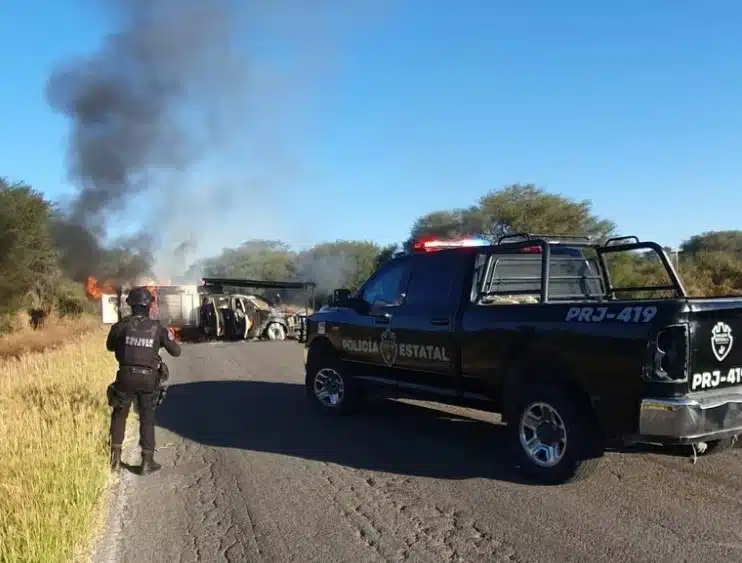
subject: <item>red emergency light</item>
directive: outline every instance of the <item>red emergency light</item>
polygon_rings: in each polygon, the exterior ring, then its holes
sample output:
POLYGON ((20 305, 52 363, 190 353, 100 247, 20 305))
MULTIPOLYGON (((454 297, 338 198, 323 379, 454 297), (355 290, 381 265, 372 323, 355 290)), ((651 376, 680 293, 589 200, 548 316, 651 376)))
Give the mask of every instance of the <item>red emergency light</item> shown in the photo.
POLYGON ((530 253, 542 253, 542 249, 541 246, 536 245, 534 246, 530 246, 522 247, 519 252, 530 253))
MULTIPOLYGON (((416 251, 428 252, 450 248, 476 247, 479 246, 489 246, 492 244, 489 240, 475 237, 446 240, 435 238, 424 238, 417 241, 413 244, 413 249, 416 251)), ((525 253, 542 253, 542 248, 538 245, 521 247, 519 251, 525 253)))
POLYGON ((426 238, 416 241, 413 245, 413 250, 427 252, 451 248, 473 247, 480 246, 487 246, 491 245, 491 242, 485 239, 468 237, 466 238, 462 238, 449 240, 445 240, 434 238, 426 238))

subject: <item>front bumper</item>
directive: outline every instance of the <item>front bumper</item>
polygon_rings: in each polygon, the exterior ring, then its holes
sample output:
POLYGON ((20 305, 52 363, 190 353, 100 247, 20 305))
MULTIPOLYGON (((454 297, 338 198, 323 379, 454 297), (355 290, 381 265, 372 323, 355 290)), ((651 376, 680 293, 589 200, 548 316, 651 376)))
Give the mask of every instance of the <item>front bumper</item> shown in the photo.
POLYGON ((643 398, 641 402, 639 420, 639 431, 642 439, 664 443, 688 444, 703 441, 727 438, 742 433, 742 391, 738 390, 733 391, 725 390, 721 392, 674 399, 643 398))

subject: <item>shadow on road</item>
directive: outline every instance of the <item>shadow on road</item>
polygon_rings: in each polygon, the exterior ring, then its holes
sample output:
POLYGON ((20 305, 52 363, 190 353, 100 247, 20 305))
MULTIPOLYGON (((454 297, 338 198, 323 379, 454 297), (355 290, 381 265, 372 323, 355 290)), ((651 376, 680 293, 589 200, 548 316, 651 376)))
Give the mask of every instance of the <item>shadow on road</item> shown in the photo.
POLYGON ((522 483, 508 449, 503 426, 414 405, 383 399, 370 400, 361 412, 353 416, 335 417, 316 412, 306 400, 304 387, 297 384, 231 380, 177 384, 169 388, 167 399, 158 409, 157 418, 158 425, 188 439, 205 445, 279 454, 334 463, 361 469, 435 478, 456 479, 479 477, 522 483))

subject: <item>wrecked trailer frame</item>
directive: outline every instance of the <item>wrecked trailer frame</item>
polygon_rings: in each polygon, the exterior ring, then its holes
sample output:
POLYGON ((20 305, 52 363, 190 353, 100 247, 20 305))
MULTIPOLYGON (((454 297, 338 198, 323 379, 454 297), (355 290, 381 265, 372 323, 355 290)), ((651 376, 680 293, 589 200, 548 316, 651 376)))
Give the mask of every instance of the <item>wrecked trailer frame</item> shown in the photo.
MULTIPOLYGON (((144 285, 155 295, 155 303, 149 317, 159 320, 164 325, 175 330, 178 335, 194 334, 200 331, 200 322, 199 313, 201 305, 201 295, 198 284, 188 285, 144 285)), ((101 308, 101 321, 105 324, 113 324, 120 321, 125 317, 131 314, 131 309, 126 300, 130 289, 137 286, 128 284, 115 286, 114 293, 106 292, 101 294, 100 298, 101 308)))
POLYGON ((288 337, 303 342, 306 337, 306 319, 309 313, 308 309, 310 302, 313 311, 315 307, 315 295, 316 283, 311 281, 265 281, 235 278, 203 277, 201 284, 203 292, 202 315, 202 326, 207 335, 213 330, 215 336, 227 335, 227 322, 231 325, 230 335, 245 339, 267 338, 271 340, 282 340, 288 337), (270 300, 263 296, 237 293, 228 293, 224 292, 224 287, 247 288, 269 290, 304 290, 305 294, 309 291, 305 304, 305 311, 291 314, 280 311, 270 300), (255 300, 262 300, 270 307, 262 309, 255 300), (217 300, 228 300, 225 307, 217 307, 217 300), (215 326, 206 326, 211 323, 215 326))

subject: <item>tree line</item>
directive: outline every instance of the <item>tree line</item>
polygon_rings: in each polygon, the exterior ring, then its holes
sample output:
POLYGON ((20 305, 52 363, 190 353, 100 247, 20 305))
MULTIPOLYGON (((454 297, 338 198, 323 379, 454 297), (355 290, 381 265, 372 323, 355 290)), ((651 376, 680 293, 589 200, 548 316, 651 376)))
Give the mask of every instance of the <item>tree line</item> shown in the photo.
MULTIPOLYGON (((380 265, 399 252, 409 251, 414 241, 423 237, 485 236, 491 238, 519 232, 545 233, 559 235, 590 235, 600 241, 620 234, 614 221, 596 216, 589 200, 577 201, 530 184, 517 184, 490 191, 468 207, 430 212, 412 222, 409 237, 397 245, 381 246, 372 241, 339 240, 321 243, 300 252, 277 240, 250 240, 190 266, 180 280, 192 282, 203 276, 246 278, 261 280, 311 280, 317 283, 320 302, 335 288, 355 289, 380 265)), ((87 297, 84 288, 85 276, 92 274, 81 269, 79 260, 71 260, 69 246, 62 243, 73 229, 57 206, 25 183, 11 183, 0 178, 0 331, 11 330, 15 315, 21 311, 75 315, 98 309, 87 297)), ((701 296, 742 294, 742 231, 715 231, 695 234, 670 253, 690 294, 701 296)), ((612 256, 609 266, 616 286, 662 284, 665 275, 658 260, 641 254, 612 256)), ((96 263, 114 276, 151 258, 127 249, 98 247, 93 234, 75 232, 77 246, 86 242, 97 252, 96 263)))

